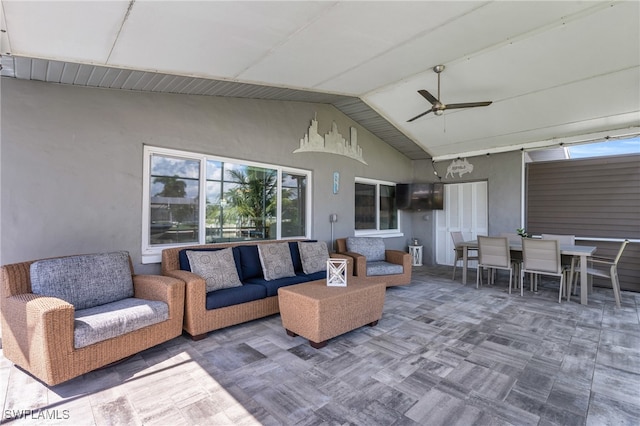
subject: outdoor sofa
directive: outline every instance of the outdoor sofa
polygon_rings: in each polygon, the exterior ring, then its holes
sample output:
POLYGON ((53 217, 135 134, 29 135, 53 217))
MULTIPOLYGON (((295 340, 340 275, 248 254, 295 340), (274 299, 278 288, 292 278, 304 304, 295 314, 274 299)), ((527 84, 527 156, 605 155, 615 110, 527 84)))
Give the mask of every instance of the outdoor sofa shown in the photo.
POLYGON ((278 288, 326 278, 326 261, 330 256, 348 260, 348 274, 351 274, 350 257, 333 253, 329 254, 326 243, 307 240, 255 240, 169 248, 162 251, 162 274, 185 281, 185 296, 184 329, 195 341, 205 338, 208 332, 279 313, 278 288), (263 269, 263 262, 268 264, 263 269))

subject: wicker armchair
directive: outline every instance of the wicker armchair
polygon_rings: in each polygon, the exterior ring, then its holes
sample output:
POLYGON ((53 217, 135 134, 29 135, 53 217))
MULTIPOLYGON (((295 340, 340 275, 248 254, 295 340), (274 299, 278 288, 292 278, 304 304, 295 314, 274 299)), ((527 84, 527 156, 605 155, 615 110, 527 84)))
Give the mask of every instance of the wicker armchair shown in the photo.
POLYGON ((184 298, 184 282, 173 278, 151 275, 133 275, 132 263, 129 257, 129 269, 132 275, 133 287, 133 299, 144 299, 148 301, 162 301, 168 305, 168 319, 104 340, 78 348, 74 345, 75 309, 73 304, 59 298, 32 293, 31 266, 35 261, 30 261, 2 266, 0 270, 0 304, 3 352, 5 357, 43 382, 51 386, 61 383, 96 369, 103 367, 178 336, 182 333, 184 298))
MULTIPOLYGON (((336 242, 338 254, 346 255, 352 258, 354 263, 353 268, 353 275, 366 278, 368 282, 384 282, 387 287, 393 286, 406 285, 411 283, 412 266, 411 254, 398 250, 384 250, 384 260, 373 262, 368 261, 367 257, 361 253, 348 250, 348 238, 338 238, 336 242), (401 267, 397 273, 378 275, 377 272, 373 272, 379 265, 384 263, 401 267)), ((367 237, 350 237, 357 239, 367 239, 367 237)))

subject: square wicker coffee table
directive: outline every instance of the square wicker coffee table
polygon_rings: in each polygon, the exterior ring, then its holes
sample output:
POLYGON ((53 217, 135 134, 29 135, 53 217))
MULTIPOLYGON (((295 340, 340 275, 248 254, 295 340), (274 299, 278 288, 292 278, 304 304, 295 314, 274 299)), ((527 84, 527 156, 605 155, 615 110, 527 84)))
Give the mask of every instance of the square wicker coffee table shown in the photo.
POLYGON ((278 290, 278 298, 280 313, 283 325, 288 335, 293 336, 299 335, 308 339, 311 346, 317 349, 324 347, 329 339, 340 335, 365 325, 375 326, 382 315, 386 287, 385 283, 368 283, 361 278, 349 276, 346 287, 331 287, 326 285, 326 280, 323 280, 283 287, 278 290))

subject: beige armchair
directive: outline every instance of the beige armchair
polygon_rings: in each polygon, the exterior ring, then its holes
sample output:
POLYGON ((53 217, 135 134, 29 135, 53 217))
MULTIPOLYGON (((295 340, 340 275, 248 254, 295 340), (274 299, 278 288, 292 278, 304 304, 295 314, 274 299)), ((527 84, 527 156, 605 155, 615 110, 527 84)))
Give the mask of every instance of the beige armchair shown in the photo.
MULTIPOLYGON (((617 309, 621 307, 621 295, 620 286, 617 269, 618 264, 626 247, 629 243, 629 240, 624 240, 621 245, 614 259, 613 258, 591 257, 589 260, 590 264, 587 268, 587 273, 591 275, 603 278, 610 278, 617 309)), ((568 281, 567 300, 570 300, 572 282, 568 281)), ((576 282, 576 288, 577 286, 578 274, 575 274, 576 282)))
MULTIPOLYGON (((174 278, 150 275, 134 275, 130 258, 126 252, 116 252, 120 269, 118 278, 127 277, 127 298, 77 310, 74 304, 60 298, 32 291, 33 261, 5 265, 0 270, 0 300, 3 352, 5 357, 43 382, 52 386, 123 359, 136 353, 181 335, 182 330, 184 295, 184 283, 174 278), (120 322, 118 310, 137 311, 134 315, 120 322), (151 319, 141 321, 140 317, 150 314, 151 319), (102 327, 94 321, 105 320, 102 327), (116 330, 104 330, 112 327, 115 322, 116 330), (77 333, 81 327, 86 333, 77 333), (106 337, 115 333, 115 337, 106 337)), ((86 266, 91 264, 91 257, 100 255, 85 255, 45 260, 43 262, 61 260, 51 275, 64 273, 64 267, 80 267, 83 271, 72 274, 79 286, 87 282, 86 266)), ((96 285, 106 284, 98 281, 104 274, 108 275, 114 264, 105 263, 94 281, 96 285)), ((94 300, 101 298, 96 293, 105 293, 115 286, 110 285, 105 291, 90 291, 94 300)), ((72 280, 63 285, 68 289, 72 280)), ((40 271, 41 276, 47 273, 40 271)))
POLYGON ((384 244, 381 238, 363 237, 349 237, 336 239, 337 253, 351 257, 353 260, 353 275, 361 277, 366 277, 369 281, 386 283, 386 287, 410 284, 411 280, 412 268, 411 255, 406 252, 398 250, 388 250, 384 248, 384 244), (371 250, 373 246, 373 252, 378 253, 372 258, 367 256, 371 250), (368 248, 355 251, 353 247, 359 246, 368 248))

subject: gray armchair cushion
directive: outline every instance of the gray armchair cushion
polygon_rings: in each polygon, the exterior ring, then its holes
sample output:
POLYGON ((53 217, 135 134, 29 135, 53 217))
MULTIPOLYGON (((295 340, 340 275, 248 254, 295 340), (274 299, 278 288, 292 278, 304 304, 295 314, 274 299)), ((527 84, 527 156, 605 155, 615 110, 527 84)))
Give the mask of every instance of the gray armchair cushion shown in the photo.
POLYGON ((72 304, 76 310, 85 309, 123 299, 133 297, 134 291, 128 253, 124 251, 110 253, 83 255, 36 261, 30 265, 30 275, 32 292, 41 295, 60 298, 72 304))
POLYGON ((378 237, 347 237, 346 243, 347 251, 360 254, 366 257, 367 262, 374 261, 385 261, 385 248, 383 239, 378 237))
POLYGON ((163 302, 133 298, 129 298, 82 310, 75 311, 74 332, 74 347, 79 348, 128 333, 138 329, 158 323, 169 319, 169 306, 163 302))
POLYGON ((319 242, 298 242, 298 245, 301 259, 303 272, 306 274, 310 274, 326 270, 327 266, 327 261, 329 257, 327 245, 323 240, 319 242))
POLYGON ((270 244, 258 244, 258 250, 261 264, 265 280, 273 280, 281 278, 296 276, 288 243, 272 243, 270 244))
POLYGON ((367 276, 376 276, 385 275, 402 274, 404 271, 403 266, 398 264, 394 264, 384 261, 377 261, 373 262, 367 262, 366 267, 367 276))
POLYGON ((226 288, 238 287, 242 285, 237 270, 233 254, 232 247, 227 248, 215 251, 197 251, 187 250, 186 252, 192 272, 200 276, 205 279, 207 293, 213 291, 226 288))

